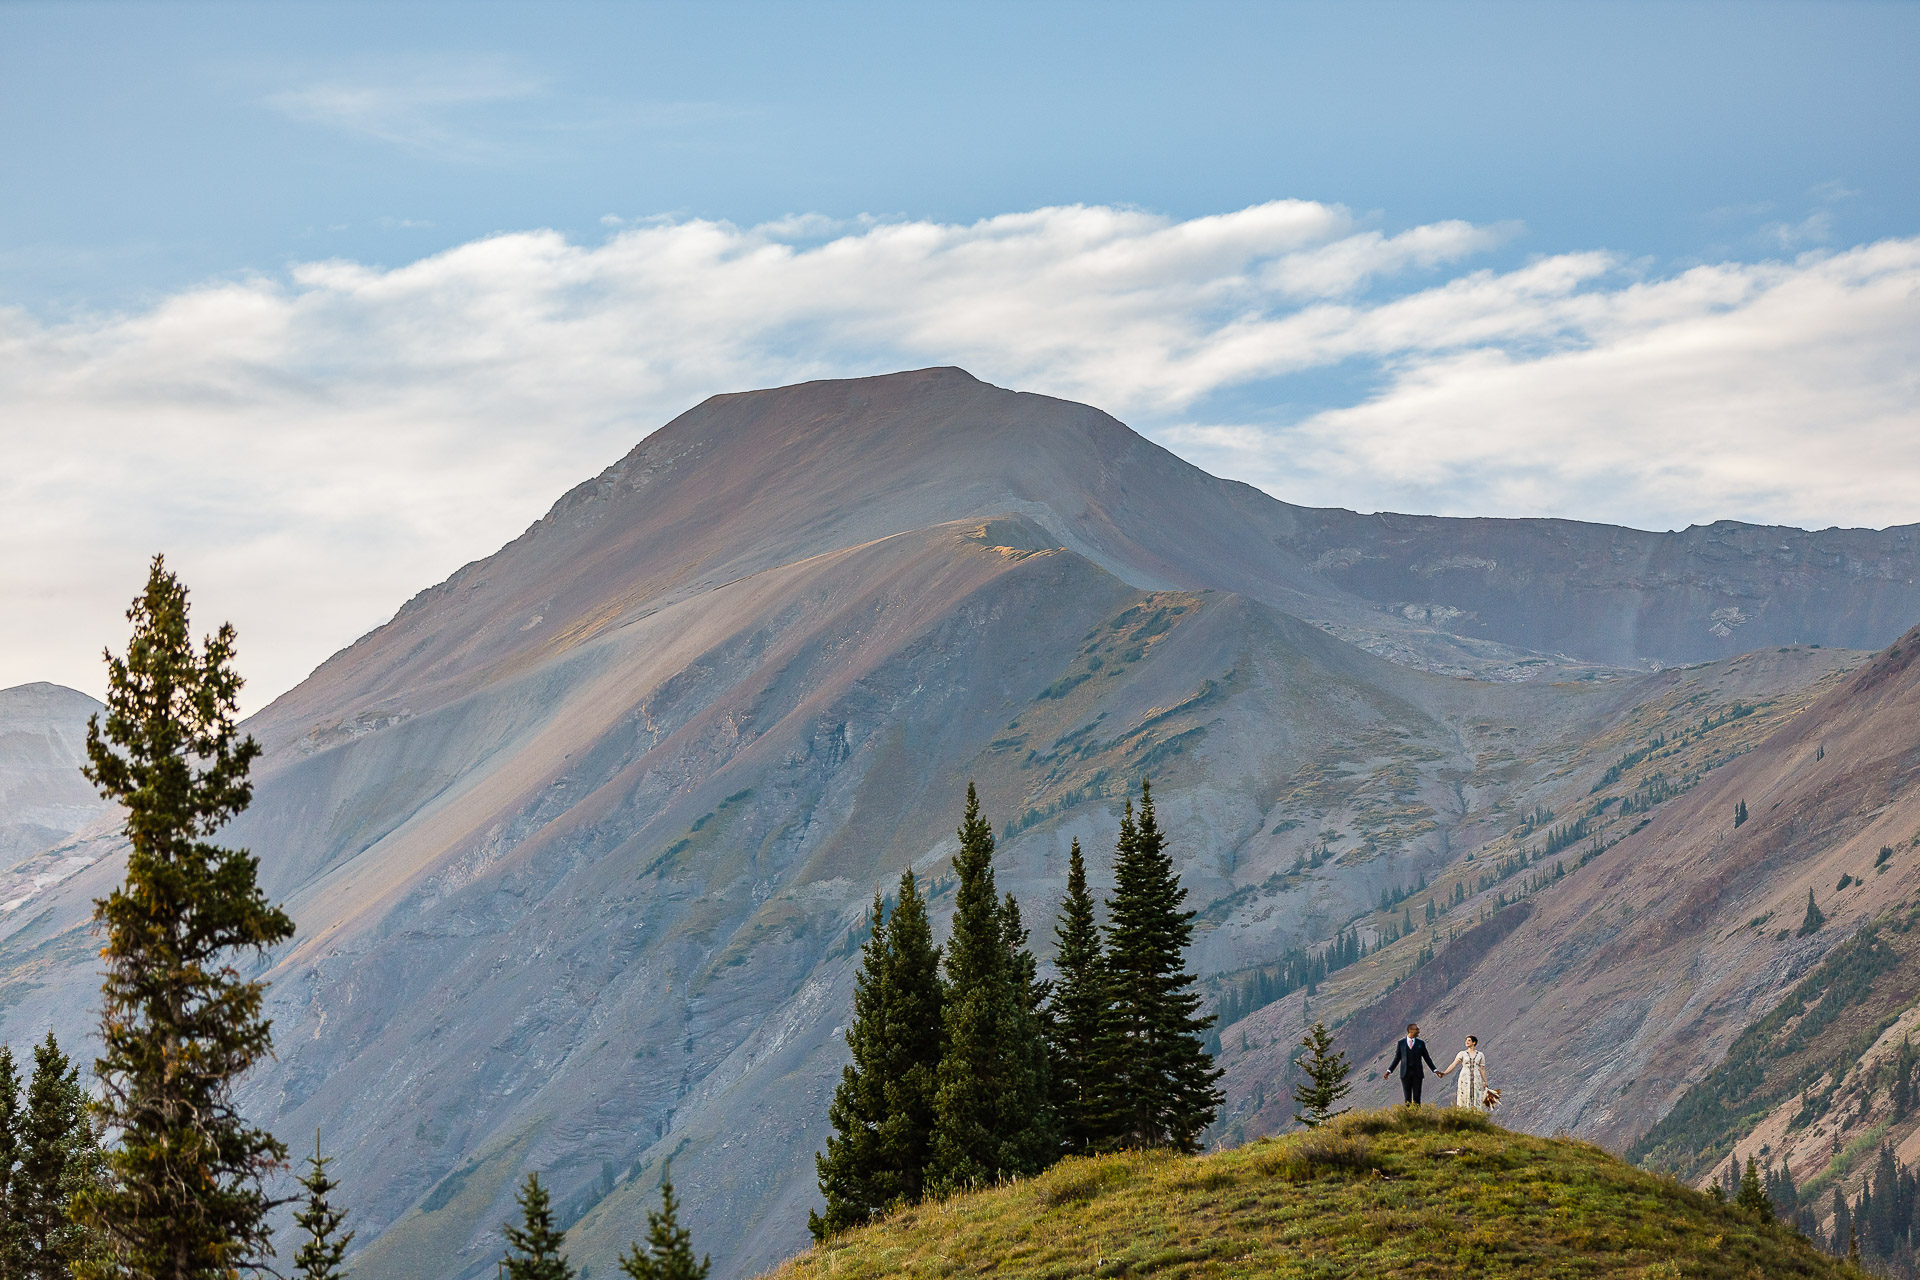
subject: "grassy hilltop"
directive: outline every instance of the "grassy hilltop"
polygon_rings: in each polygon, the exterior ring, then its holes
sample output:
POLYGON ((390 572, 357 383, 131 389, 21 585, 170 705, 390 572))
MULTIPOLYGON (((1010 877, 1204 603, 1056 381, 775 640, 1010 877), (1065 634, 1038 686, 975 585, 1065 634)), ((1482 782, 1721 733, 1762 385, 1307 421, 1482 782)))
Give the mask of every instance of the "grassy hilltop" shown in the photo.
POLYGON ((1785 1227, 1760 1224, 1738 1209, 1626 1164, 1589 1143, 1522 1135, 1451 1109, 1395 1110, 1352 1114, 1315 1133, 1261 1140, 1234 1150, 1200 1157, 1131 1153, 1065 1161, 1038 1178, 909 1210, 795 1257, 773 1274, 779 1280, 920 1275, 1246 1277, 1765 1277, 1859 1277, 1864 1273, 1820 1254, 1785 1227))

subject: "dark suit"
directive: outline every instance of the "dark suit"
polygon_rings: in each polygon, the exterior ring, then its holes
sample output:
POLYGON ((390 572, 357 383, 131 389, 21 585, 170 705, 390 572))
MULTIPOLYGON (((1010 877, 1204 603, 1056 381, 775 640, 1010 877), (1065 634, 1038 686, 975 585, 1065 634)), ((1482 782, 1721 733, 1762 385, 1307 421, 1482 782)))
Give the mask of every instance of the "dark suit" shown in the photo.
POLYGON ((1400 1073, 1406 1102, 1414 1104, 1420 1103, 1424 1077, 1421 1063, 1424 1059, 1426 1067, 1437 1070, 1423 1039, 1416 1037, 1410 1042, 1403 1036, 1396 1044, 1395 1056, 1388 1069, 1388 1075, 1397 1069, 1400 1073))

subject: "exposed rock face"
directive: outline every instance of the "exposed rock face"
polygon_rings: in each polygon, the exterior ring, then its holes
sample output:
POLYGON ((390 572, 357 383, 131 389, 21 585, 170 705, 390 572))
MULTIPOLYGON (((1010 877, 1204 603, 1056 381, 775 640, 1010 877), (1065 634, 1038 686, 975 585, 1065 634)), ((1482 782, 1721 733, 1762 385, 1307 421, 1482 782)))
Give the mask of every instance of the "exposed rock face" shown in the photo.
MULTIPOLYGON (((539 1168, 576 1222, 570 1247, 598 1276, 638 1233, 666 1158, 718 1276, 747 1275, 801 1244, 865 904, 909 864, 940 881, 969 779, 1003 836, 999 870, 1043 942, 1075 836, 1102 877, 1122 790, 1149 772, 1203 928, 1193 955, 1204 973, 1228 972, 1332 935, 1391 889, 1440 873, 1512 821, 1519 798, 1559 777, 1579 747, 1671 688, 1672 674, 1554 682, 1530 673, 1593 675, 1738 647, 1764 623, 1829 643, 1920 608, 1904 533, 1838 535, 1878 576, 1811 559, 1794 573, 1710 539, 1525 522, 1406 521, 1307 511, 1199 472, 1092 408, 988 387, 954 369, 717 397, 669 424, 503 549, 422 594, 248 723, 267 747, 253 807, 227 836, 259 853, 267 886, 297 917, 299 939, 269 961, 279 1062, 248 1087, 254 1111, 290 1139, 322 1129, 357 1213, 357 1280, 491 1275, 515 1181, 539 1168), (1636 546, 1660 578, 1611 557, 1636 546), (1712 631, 1725 608, 1753 621, 1712 631), (1613 576, 1587 587, 1596 554, 1613 576)), ((120 873, 109 859, 0 925, 0 1028, 11 1041, 83 1031, 92 999, 86 908, 120 873)), ((1827 675, 1829 658, 1803 650, 1780 660, 1782 689, 1827 675)))
POLYGON ((1368 516, 1338 510, 1298 512, 1288 545, 1328 582, 1405 619, 1462 636, 1606 663, 1693 663, 1777 645, 1804 643, 1878 649, 1920 617, 1920 525, 1883 530, 1835 529, 1813 532, 1724 521, 1668 534, 1561 520, 1453 519, 1385 514, 1368 516))

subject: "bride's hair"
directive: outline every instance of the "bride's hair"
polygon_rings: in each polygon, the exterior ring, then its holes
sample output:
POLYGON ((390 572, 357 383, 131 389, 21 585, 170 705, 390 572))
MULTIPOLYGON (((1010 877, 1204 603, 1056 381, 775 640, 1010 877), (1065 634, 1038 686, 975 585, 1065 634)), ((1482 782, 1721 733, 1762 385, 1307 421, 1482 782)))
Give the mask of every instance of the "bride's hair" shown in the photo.
POLYGON ((1466 1039, 1477 1047, 1477 1036, 1469 1034, 1466 1039))

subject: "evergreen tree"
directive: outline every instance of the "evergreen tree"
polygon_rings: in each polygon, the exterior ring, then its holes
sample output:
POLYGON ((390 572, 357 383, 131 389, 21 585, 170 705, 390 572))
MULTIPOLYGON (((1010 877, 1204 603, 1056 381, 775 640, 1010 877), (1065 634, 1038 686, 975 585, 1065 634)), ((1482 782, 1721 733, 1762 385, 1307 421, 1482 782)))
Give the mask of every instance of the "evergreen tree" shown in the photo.
POLYGON ((1841 1188, 1836 1187, 1833 1193, 1833 1214, 1834 1222, 1831 1253, 1838 1255, 1850 1248, 1854 1239, 1849 1206, 1841 1188))
POLYGON ((1317 1020, 1300 1042, 1307 1055, 1304 1059, 1296 1059, 1294 1064, 1306 1073, 1307 1081, 1295 1088, 1292 1094, 1298 1108, 1293 1119, 1309 1128, 1314 1128, 1350 1110, 1344 1107, 1334 1111, 1337 1103, 1352 1091, 1348 1079, 1350 1069, 1344 1053, 1333 1049, 1333 1039, 1322 1021, 1317 1020))
POLYGON ((1009 1093, 1001 1099, 1004 1132, 1002 1163, 1008 1173, 1031 1174, 1043 1170, 1058 1158, 1058 1141, 1051 1104, 1050 1018, 1047 1006, 1053 983, 1038 978, 1037 963, 1028 946, 1028 935, 1014 894, 1004 894, 999 915, 1010 1000, 1004 1031, 1009 1093))
POLYGON ((634 1280, 706 1280, 710 1269, 710 1258, 704 1256, 697 1264, 694 1260, 690 1231, 679 1226, 677 1221, 678 1203, 669 1177, 664 1179, 661 1186, 662 1208, 658 1211, 649 1211, 648 1249, 644 1254, 637 1243, 619 1260, 620 1269, 634 1280))
POLYGON ((1888 1259, 1894 1253, 1897 1238, 1905 1234, 1897 1220, 1899 1203, 1899 1181, 1898 1170, 1891 1145, 1883 1142, 1871 1178, 1873 1213, 1860 1216, 1865 1219, 1866 1248, 1877 1256, 1888 1259))
POLYGON ((1112 1139, 1131 1147, 1171 1146, 1182 1151, 1196 1150, 1198 1137, 1214 1117, 1222 1096, 1215 1084, 1222 1074, 1203 1047, 1203 1038, 1213 1019, 1197 1012, 1202 1002, 1183 963, 1195 912, 1179 910, 1185 897, 1158 827, 1149 784, 1143 780, 1137 821, 1128 800, 1116 846, 1114 895, 1108 899, 1108 968, 1111 1005, 1101 1058, 1107 1121, 1112 1139))
POLYGON ((20 1164, 13 1176, 9 1201, 20 1254, 20 1269, 7 1273, 39 1280, 67 1280, 75 1263, 85 1263, 95 1251, 90 1233, 72 1219, 70 1208, 74 1196, 93 1187, 99 1178, 103 1158, 96 1141, 78 1073, 50 1030, 44 1042, 34 1049, 35 1065, 21 1122, 19 1140, 20 1164))
POLYGON ((1806 913, 1798 932, 1798 936, 1807 936, 1817 931, 1824 926, 1825 917, 1815 902, 1812 888, 1808 892, 1808 900, 1806 913))
POLYGON ((575 1273, 564 1253, 564 1233, 554 1226, 548 1191, 540 1184, 537 1173, 530 1173, 515 1199, 522 1211, 522 1225, 502 1224, 509 1249, 503 1263, 506 1280, 573 1280, 575 1273))
POLYGON ((26 1191, 25 1180, 16 1174, 25 1119, 22 1109, 19 1073, 10 1047, 0 1043, 0 1276, 17 1276, 23 1272, 26 1261, 23 1234, 12 1208, 26 1191))
POLYGON ((991 861, 995 841, 970 783, 954 866, 958 882, 953 930, 946 952, 945 1024, 947 1045, 939 1066, 929 1190, 950 1193, 992 1183, 1007 1175, 1033 1173, 1044 1165, 1046 1126, 1044 1080, 1032 1077, 1033 1049, 1023 1008, 1030 1003, 1027 974, 1016 964, 1008 942, 1007 921, 996 892, 991 861))
POLYGON ((1765 1185, 1757 1167, 1755 1157, 1750 1154, 1746 1163, 1744 1175, 1741 1180, 1735 1202, 1741 1208, 1769 1223, 1773 1220, 1773 1207, 1766 1194, 1765 1185))
POLYGON ((1052 1100, 1061 1147, 1068 1153, 1082 1154, 1092 1149, 1103 1131, 1100 1121, 1097 1053, 1107 1008, 1106 975, 1093 898, 1088 890, 1082 851, 1076 838, 1070 848, 1067 887, 1055 932, 1057 978, 1052 997, 1052 1100))
POLYGON ((1734 824, 1736 828, 1748 820, 1748 811, 1744 799, 1737 802, 1734 814, 1734 824))
POLYGON ((339 1233, 349 1211, 334 1204, 330 1197, 341 1185, 326 1172, 331 1159, 320 1155, 319 1138, 316 1132, 314 1155, 307 1160, 308 1169, 298 1181, 306 1194, 293 1221, 306 1236, 294 1258, 296 1280, 344 1280, 344 1258, 355 1232, 339 1233))
POLYGON ((936 1079, 943 1048, 942 989, 938 972, 940 952, 933 944, 924 901, 910 868, 902 875, 897 904, 889 918, 877 893, 871 915, 873 926, 856 980, 853 1015, 846 1037, 851 1056, 828 1112, 834 1131, 816 1162, 826 1213, 809 1213, 809 1227, 819 1240, 874 1219, 896 1201, 916 1202, 922 1197, 931 1150, 936 1079))
POLYGON ((261 749, 251 737, 236 738, 234 719, 241 679, 233 670, 234 632, 227 624, 196 649, 190 637, 187 592, 156 555, 145 590, 127 613, 135 628, 125 658, 109 656, 107 722, 89 721, 86 774, 104 796, 125 806, 129 850, 125 884, 95 904, 95 919, 106 933, 97 1118, 120 1139, 107 1158, 104 1179, 75 1198, 76 1217, 102 1235, 106 1257, 79 1266, 81 1280, 209 1280, 263 1265, 272 1251, 265 1177, 283 1165, 286 1149, 270 1133, 246 1123, 233 1100, 234 1082, 271 1051, 270 1023, 261 1015, 265 983, 243 981, 229 959, 237 948, 263 953, 292 936, 294 923, 260 893, 253 856, 205 839, 250 802, 249 766, 261 749))

